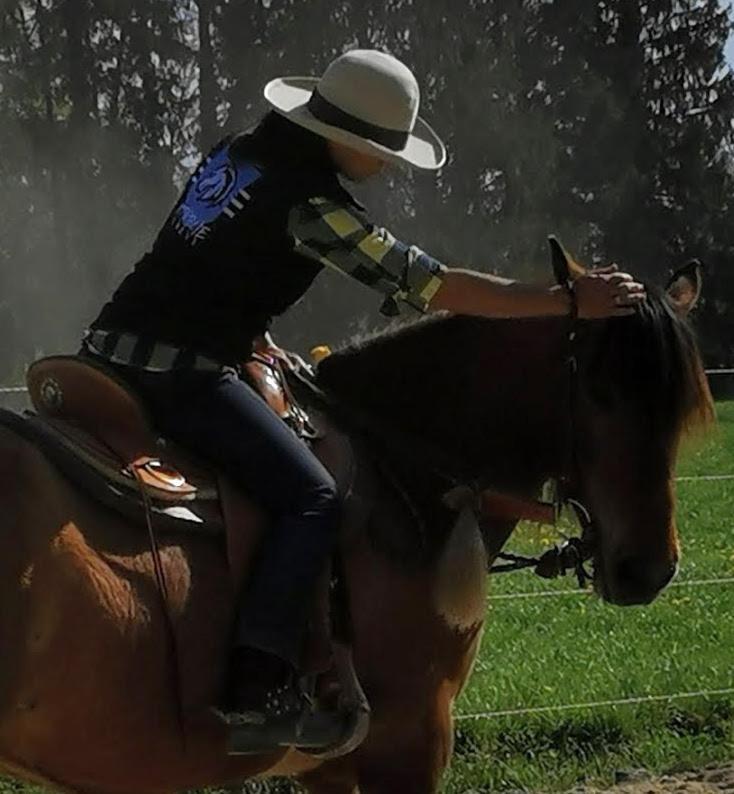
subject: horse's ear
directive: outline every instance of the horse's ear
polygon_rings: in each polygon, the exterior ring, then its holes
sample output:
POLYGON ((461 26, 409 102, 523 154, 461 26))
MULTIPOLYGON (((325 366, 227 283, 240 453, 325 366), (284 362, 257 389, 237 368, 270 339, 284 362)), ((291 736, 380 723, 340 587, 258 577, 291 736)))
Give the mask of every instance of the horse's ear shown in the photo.
POLYGON ((694 308, 700 298, 702 287, 702 265, 700 261, 695 259, 679 269, 672 275, 666 288, 667 296, 678 314, 685 316, 694 308))
POLYGON ((576 262, 568 253, 560 242, 554 235, 549 235, 548 240, 551 253, 551 259, 555 280, 560 285, 565 285, 569 280, 573 281, 586 273, 585 268, 576 262))

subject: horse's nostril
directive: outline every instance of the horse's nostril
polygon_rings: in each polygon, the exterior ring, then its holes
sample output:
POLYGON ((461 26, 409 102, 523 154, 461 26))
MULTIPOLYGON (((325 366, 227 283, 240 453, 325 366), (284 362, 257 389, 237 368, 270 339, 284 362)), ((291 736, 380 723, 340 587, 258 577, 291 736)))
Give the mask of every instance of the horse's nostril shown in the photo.
POLYGON ((617 566, 617 577, 619 585, 630 591, 641 593, 652 591, 656 592, 662 589, 675 575, 677 568, 676 563, 657 563, 643 557, 628 557, 621 560, 617 566))

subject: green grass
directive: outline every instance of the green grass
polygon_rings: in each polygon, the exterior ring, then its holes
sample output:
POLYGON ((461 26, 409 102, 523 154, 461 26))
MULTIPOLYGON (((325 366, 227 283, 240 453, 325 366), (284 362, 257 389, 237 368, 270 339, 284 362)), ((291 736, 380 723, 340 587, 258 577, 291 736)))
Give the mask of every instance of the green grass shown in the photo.
MULTIPOLYGON (((672 587, 653 604, 645 608, 617 609, 584 595, 573 594, 531 599, 492 599, 492 595, 572 589, 572 580, 548 582, 526 575, 493 578, 488 620, 481 652, 471 681, 456 707, 459 714, 551 706, 734 687, 734 584, 672 587)), ((611 706, 458 722, 455 759, 445 781, 444 793, 568 789, 581 782, 611 783, 615 769, 644 767, 654 772, 734 758, 734 695, 630 705, 611 706)), ((734 481, 679 482, 678 522, 684 551, 679 581, 734 576, 733 527, 734 481)), ((686 450, 678 470, 680 475, 734 474, 734 402, 718 405, 719 427, 709 439, 686 450)), ((527 551, 540 549, 551 539, 549 531, 522 526, 512 545, 527 551)))
MULTIPOLYGON (((734 687, 734 584, 669 588, 652 606, 620 610, 578 593, 531 599, 492 598, 520 592, 573 590, 574 580, 543 581, 526 572, 492 578, 487 626, 472 680, 456 706, 458 715, 509 709, 553 706, 632 697, 734 687)), ((656 772, 686 768, 734 757, 734 696, 713 697, 461 721, 457 723, 456 752, 443 789, 444 794, 463 794, 509 790, 565 790, 581 782, 610 783, 616 768, 643 768, 656 772)), ((679 582, 734 575, 733 529, 734 481, 682 482, 678 485, 678 521, 684 552, 679 582)), ((686 451, 679 469, 681 475, 734 474, 734 403, 719 404, 719 428, 706 442, 686 451)), ((554 539, 548 530, 524 526, 513 537, 513 548, 523 551, 539 550, 554 539)), ((0 782, 0 794, 30 790, 0 782)))

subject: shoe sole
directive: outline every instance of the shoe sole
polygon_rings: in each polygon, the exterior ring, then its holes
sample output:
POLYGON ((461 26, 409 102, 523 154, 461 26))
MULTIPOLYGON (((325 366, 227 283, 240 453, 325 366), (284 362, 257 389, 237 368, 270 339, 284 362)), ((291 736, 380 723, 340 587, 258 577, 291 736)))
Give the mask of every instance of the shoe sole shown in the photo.
POLYGON ((231 725, 226 746, 228 755, 247 755, 260 754, 280 749, 292 747, 311 750, 327 748, 339 744, 348 729, 349 721, 347 717, 333 713, 316 712, 309 714, 297 721, 292 718, 284 718, 280 720, 269 720, 266 725, 247 724, 231 725))

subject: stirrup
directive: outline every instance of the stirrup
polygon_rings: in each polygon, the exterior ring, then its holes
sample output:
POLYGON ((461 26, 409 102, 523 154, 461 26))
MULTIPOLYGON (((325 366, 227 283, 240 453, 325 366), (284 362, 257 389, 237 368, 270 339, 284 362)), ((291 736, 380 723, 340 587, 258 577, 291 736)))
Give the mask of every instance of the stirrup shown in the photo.
POLYGON ((370 719, 370 706, 359 682, 354 668, 351 647, 336 641, 333 646, 335 666, 341 689, 335 710, 317 710, 313 691, 308 691, 308 679, 300 681, 303 707, 299 716, 292 714, 270 720, 270 725, 263 714, 248 712, 242 714, 240 720, 236 716, 226 718, 229 729, 227 748, 228 755, 244 755, 265 753, 279 748, 294 747, 324 761, 350 753, 362 743, 367 735, 370 719))
POLYGON ((313 711, 308 709, 294 719, 292 715, 268 720, 260 723, 243 721, 238 725, 230 725, 227 743, 227 755, 247 755, 268 753, 278 749, 294 747, 317 751, 321 749, 326 749, 338 743, 346 728, 344 717, 338 712, 313 711))
POLYGON ((268 705, 263 710, 253 709, 237 712, 227 712, 217 709, 212 712, 228 727, 227 754, 232 755, 243 755, 258 754, 288 747, 302 747, 318 751, 332 746, 343 734, 342 716, 340 712, 317 709, 315 700, 299 684, 300 711, 288 707, 288 685, 269 693, 268 705))

